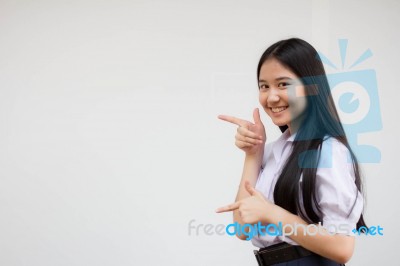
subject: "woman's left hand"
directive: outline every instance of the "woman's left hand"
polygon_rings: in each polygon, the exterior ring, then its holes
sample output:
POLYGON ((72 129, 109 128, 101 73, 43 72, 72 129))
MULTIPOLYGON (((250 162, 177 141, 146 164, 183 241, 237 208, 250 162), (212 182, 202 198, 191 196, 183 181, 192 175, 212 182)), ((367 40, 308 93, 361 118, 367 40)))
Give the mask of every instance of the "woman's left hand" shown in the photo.
POLYGON ((249 224, 254 224, 259 222, 266 223, 276 223, 279 219, 280 215, 283 214, 284 209, 265 199, 261 192, 252 187, 247 180, 244 185, 247 190, 251 196, 231 204, 221 207, 216 210, 217 213, 232 211, 237 210, 243 222, 249 224))

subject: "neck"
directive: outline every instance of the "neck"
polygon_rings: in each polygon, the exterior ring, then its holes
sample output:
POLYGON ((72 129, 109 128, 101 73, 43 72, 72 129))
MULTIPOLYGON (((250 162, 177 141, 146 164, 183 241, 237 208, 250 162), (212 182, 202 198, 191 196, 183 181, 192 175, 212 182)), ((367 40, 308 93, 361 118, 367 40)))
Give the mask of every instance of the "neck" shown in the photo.
POLYGON ((300 127, 304 117, 302 116, 300 117, 299 117, 293 121, 292 121, 287 125, 288 127, 288 131, 289 129, 290 135, 291 135, 296 133, 300 127))

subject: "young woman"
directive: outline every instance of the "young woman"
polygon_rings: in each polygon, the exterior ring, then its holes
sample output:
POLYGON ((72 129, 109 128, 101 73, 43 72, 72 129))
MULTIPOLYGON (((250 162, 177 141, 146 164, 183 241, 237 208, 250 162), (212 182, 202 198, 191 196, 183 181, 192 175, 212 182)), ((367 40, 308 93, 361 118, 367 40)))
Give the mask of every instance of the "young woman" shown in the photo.
MULTIPOLYGON (((250 224, 268 227, 263 231, 258 230, 252 239, 253 244, 261 249, 255 253, 259 265, 338 265, 346 263, 352 256, 355 243, 353 229, 365 226, 362 215, 363 205, 360 174, 357 160, 350 147, 334 104, 325 72, 321 61, 315 49, 308 43, 301 39, 293 38, 275 43, 264 52, 258 64, 257 75, 259 87, 259 102, 274 124, 278 126, 283 133, 279 139, 265 146, 266 134, 257 108, 253 113, 254 122, 220 114, 221 119, 238 125, 235 144, 246 153, 242 176, 235 203, 219 208, 217 212, 233 211, 234 221, 241 225, 250 224), (277 234, 277 229, 282 230, 277 234)), ((249 234, 237 233, 238 238, 245 240, 249 234)), ((257 227, 245 227, 247 232, 257 227)))

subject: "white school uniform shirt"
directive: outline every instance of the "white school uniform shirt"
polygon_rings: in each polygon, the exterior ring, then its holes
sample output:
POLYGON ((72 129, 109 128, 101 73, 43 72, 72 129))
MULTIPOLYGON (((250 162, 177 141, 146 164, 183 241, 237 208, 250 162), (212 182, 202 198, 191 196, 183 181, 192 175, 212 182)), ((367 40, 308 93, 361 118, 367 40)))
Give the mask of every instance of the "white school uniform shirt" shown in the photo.
MULTIPOLYGON (((355 235, 351 230, 355 229, 363 209, 363 199, 354 182, 355 178, 353 167, 347 147, 333 137, 325 138, 322 144, 320 159, 316 175, 316 196, 322 212, 322 221, 323 227, 333 234, 335 232, 350 235, 355 235)), ((263 194, 263 196, 274 203, 273 195, 275 186, 284 165, 291 152, 295 134, 291 135, 287 129, 275 142, 270 143, 265 146, 262 168, 258 177, 255 188, 263 194)), ((293 245, 299 245, 287 236, 277 236, 267 234, 265 235, 256 235, 251 240, 254 246, 261 248, 282 242, 286 242, 293 245)), ((302 182, 302 175, 299 181, 302 182)))

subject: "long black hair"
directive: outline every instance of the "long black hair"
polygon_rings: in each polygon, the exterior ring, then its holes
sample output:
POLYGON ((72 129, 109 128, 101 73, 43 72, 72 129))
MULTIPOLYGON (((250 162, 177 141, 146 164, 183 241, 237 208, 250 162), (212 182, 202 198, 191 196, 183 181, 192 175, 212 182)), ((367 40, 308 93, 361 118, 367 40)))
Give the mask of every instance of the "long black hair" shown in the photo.
MULTIPOLYGON (((306 41, 296 38, 292 38, 277 42, 269 47, 261 56, 257 70, 257 83, 259 79, 261 67, 266 60, 273 58, 289 69, 300 78, 305 88, 307 100, 307 106, 302 116, 302 120, 293 143, 292 151, 284 166, 274 189, 274 199, 275 203, 294 214, 299 215, 310 223, 322 222, 321 211, 316 195, 316 175, 320 152, 325 137, 333 137, 346 146, 350 153, 355 176, 355 184, 359 191, 363 191, 359 166, 356 158, 349 144, 339 117, 332 97, 330 88, 322 62, 316 50, 306 41), (300 206, 300 194, 303 200, 303 206, 300 206), (302 187, 298 186, 302 174, 302 187)), ((366 226, 362 214, 357 224, 357 229, 366 226)), ((288 125, 280 126, 282 132, 288 129, 288 125)))

